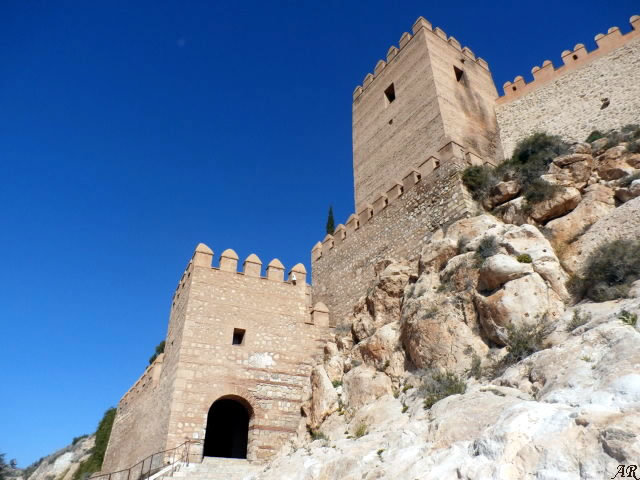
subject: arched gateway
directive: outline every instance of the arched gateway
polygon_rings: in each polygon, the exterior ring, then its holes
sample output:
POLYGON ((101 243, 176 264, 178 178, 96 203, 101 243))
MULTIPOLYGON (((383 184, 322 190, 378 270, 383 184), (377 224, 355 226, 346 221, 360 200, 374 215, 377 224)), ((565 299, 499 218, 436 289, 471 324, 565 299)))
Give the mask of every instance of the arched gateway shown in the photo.
POLYGON ((209 409, 203 451, 203 456, 247 459, 247 453, 249 422, 253 413, 249 404, 242 397, 228 396, 216 400, 209 409))

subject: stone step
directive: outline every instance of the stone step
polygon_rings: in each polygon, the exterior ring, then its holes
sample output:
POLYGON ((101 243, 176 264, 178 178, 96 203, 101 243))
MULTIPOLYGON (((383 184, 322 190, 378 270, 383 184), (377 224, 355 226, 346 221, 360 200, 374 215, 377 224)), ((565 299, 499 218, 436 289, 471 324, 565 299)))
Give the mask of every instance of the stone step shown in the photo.
MULTIPOLYGON (((263 465, 250 462, 244 459, 205 457, 202 463, 190 463, 188 466, 184 465, 178 471, 174 472, 172 478, 183 480, 242 480, 246 477, 261 470, 263 465)), ((170 480, 170 477, 163 480, 170 480)))

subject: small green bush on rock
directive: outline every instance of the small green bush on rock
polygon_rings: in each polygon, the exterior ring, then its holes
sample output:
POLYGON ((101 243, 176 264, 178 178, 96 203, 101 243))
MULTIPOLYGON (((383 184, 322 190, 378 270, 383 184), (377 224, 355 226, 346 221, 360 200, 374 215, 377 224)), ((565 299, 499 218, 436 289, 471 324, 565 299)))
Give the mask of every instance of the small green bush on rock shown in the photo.
POLYGON ((517 256, 517 261, 521 263, 532 263, 532 259, 530 255, 525 253, 517 256))
POLYGON ((423 383, 418 392, 425 397, 424 402, 424 408, 429 409, 436 403, 442 399, 452 395, 465 393, 466 389, 466 382, 455 374, 451 372, 437 372, 433 373, 428 373, 423 379, 423 383))
POLYGON ((604 137, 604 134, 598 130, 593 130, 585 140, 587 143, 591 143, 599 139, 604 137))
POLYGON ((633 282, 640 279, 640 240, 616 240, 602 245, 589 255, 581 275, 573 277, 568 286, 571 292, 578 298, 586 297, 597 302, 601 302, 626 297, 633 282))

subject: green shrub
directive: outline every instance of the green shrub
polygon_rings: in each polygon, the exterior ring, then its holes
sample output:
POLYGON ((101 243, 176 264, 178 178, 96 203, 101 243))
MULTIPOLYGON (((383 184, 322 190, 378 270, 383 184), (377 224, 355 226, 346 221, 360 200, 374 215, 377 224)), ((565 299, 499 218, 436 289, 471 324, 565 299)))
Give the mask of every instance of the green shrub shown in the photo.
POLYGON ((551 332, 553 328, 551 324, 547 320, 545 315, 534 324, 529 325, 527 324, 517 327, 513 325, 509 325, 506 329, 506 335, 505 342, 508 353, 499 361, 494 363, 490 369, 490 375, 494 377, 500 376, 508 367, 519 362, 534 353, 544 349, 544 340, 551 332))
POLYGON ((472 356, 472 361, 471 366, 469 370, 469 377, 472 377, 478 380, 482 377, 482 372, 481 359, 475 352, 472 356))
POLYGON ((517 143, 512 158, 501 166, 503 170, 512 172, 526 190, 534 180, 538 179, 542 174, 546 173, 548 167, 556 157, 566 154, 569 150, 569 145, 557 136, 548 135, 545 133, 535 133, 517 143))
POLYGON ((164 353, 165 345, 165 341, 163 340, 155 347, 155 351, 153 355, 149 358, 149 364, 152 364, 160 354, 164 353))
POLYGON ((632 175, 628 175, 620 180, 619 181, 618 185, 622 187, 629 187, 633 181, 640 179, 640 172, 632 175))
POLYGON ((534 205, 550 199, 561 188, 558 186, 550 183, 540 178, 533 180, 525 190, 524 197, 528 205, 534 205))
POLYGON ((368 432, 368 426, 364 423, 360 423, 362 424, 359 424, 354 433, 354 437, 359 438, 365 436, 368 432))
POLYGON ((599 139, 604 137, 603 133, 597 130, 593 130, 585 140, 587 143, 591 143, 599 139))
POLYGON ((626 297, 632 283, 640 278, 640 240, 616 240, 602 245, 590 254, 585 264, 582 274, 573 278, 568 285, 571 292, 578 298, 586 297, 597 302, 601 302, 626 297))
POLYGON ((627 150, 632 153, 640 153, 640 141, 636 140, 630 142, 627 147, 627 150))
POLYGON ((636 314, 623 309, 619 314, 618 317, 621 321, 627 325, 629 325, 635 327, 637 323, 638 317, 638 315, 636 314))
POLYGON ((513 364, 520 361, 534 353, 543 349, 543 341, 547 337, 553 328, 545 319, 541 319, 540 321, 532 325, 525 324, 519 327, 512 325, 507 326, 507 337, 506 341, 508 354, 507 355, 509 364, 513 364))
POLYGON ((462 179, 464 183, 471 192, 474 199, 480 201, 487 197, 492 187, 503 180, 517 180, 523 187, 523 194, 538 188, 533 182, 546 172, 553 159, 569 152, 569 145, 559 137, 540 133, 536 133, 518 142, 512 157, 501 164, 495 169, 489 166, 477 166, 469 167, 463 171, 462 179))
POLYGON ((342 386, 342 381, 338 380, 333 380, 332 383, 333 387, 336 388, 342 386))
POLYGON ((80 463, 78 468, 73 476, 73 480, 78 480, 83 479, 89 476, 93 473, 101 470, 103 461, 116 413, 116 408, 109 408, 105 413, 99 423, 95 434, 96 436, 95 445, 88 459, 80 463))
POLYGON ((452 372, 437 372, 433 373, 429 372, 423 379, 423 383, 418 392, 425 397, 424 402, 424 408, 429 409, 436 403, 442 399, 455 394, 463 394, 466 390, 466 385, 465 381, 452 372))
POLYGON ((530 255, 525 253, 524 253, 517 256, 517 261, 521 263, 532 263, 532 259, 530 255))
POLYGON ((579 309, 575 309, 572 318, 568 323, 566 329, 570 332, 583 325, 589 322, 592 318, 590 313, 582 314, 579 309))
POLYGON ((485 236, 479 243, 476 249, 475 254, 476 263, 478 264, 484 261, 485 259, 497 254, 499 250, 499 245, 495 236, 485 236))
POLYGON ((473 198, 476 200, 481 200, 486 196, 487 196, 491 188, 499 181, 494 174, 494 168, 487 165, 481 166, 472 166, 465 169, 462 174, 462 181, 472 194, 473 198))
POLYGON ((309 430, 309 432, 313 441, 319 440, 328 441, 328 437, 322 432, 315 430, 309 430))

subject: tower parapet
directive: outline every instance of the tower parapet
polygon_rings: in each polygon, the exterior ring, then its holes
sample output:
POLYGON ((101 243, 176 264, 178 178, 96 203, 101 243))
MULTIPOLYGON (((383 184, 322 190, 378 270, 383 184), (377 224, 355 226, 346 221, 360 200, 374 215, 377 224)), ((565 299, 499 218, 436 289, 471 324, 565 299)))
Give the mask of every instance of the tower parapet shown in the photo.
POLYGON ((448 36, 441 28, 432 26, 425 18, 419 17, 413 25, 412 33, 406 32, 400 37, 399 44, 388 49, 386 60, 378 60, 373 72, 365 76, 362 85, 355 88, 353 95, 353 155, 355 195, 355 211, 357 215, 370 204, 372 209, 381 192, 386 192, 402 181, 402 177, 410 167, 416 170, 451 142, 458 144, 477 157, 493 160, 502 157, 496 141, 497 127, 493 110, 497 94, 487 62, 477 57, 469 47, 463 46, 452 36, 448 36))

